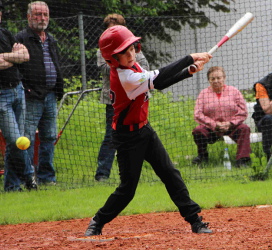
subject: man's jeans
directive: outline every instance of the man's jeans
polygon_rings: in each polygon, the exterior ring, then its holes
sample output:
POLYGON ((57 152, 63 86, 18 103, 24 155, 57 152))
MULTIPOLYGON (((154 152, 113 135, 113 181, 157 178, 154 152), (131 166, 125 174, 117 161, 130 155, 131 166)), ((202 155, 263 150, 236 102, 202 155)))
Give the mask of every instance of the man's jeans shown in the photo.
POLYGON ((12 191, 21 190, 20 186, 27 179, 34 174, 34 170, 31 164, 30 158, 28 154, 27 150, 22 150, 18 149, 16 145, 16 141, 20 136, 24 135, 25 109, 25 99, 24 90, 21 83, 17 87, 10 89, 0 90, 0 128, 5 139, 6 143, 5 161, 4 172, 4 191, 12 191))
POLYGON ((54 143, 56 139, 57 131, 57 126, 56 122, 57 114, 57 104, 56 97, 54 92, 49 92, 44 100, 40 100, 26 99, 26 118, 25 127, 26 135, 29 139, 30 137, 31 145, 28 150, 33 165, 34 157, 34 147, 36 131, 38 128, 40 142, 39 151, 39 159, 37 169, 37 177, 38 183, 56 182, 55 170, 53 165, 54 151, 54 143))
POLYGON ((112 140, 112 130, 113 130, 111 126, 112 120, 112 118, 114 114, 114 110, 112 106, 113 105, 106 105, 106 130, 105 134, 104 139, 100 148, 99 154, 98 157, 98 167, 96 172, 95 179, 99 179, 99 176, 108 177, 110 176, 110 174, 116 150, 112 147, 111 138, 112 140))

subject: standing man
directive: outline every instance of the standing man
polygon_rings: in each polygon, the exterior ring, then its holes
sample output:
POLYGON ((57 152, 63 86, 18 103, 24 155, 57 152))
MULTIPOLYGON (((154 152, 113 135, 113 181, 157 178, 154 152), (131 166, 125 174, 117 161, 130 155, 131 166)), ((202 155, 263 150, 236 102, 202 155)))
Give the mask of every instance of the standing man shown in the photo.
MULTIPOLYGON (((98 181, 102 181, 109 178, 114 158, 116 150, 112 147, 111 143, 112 133, 113 130, 111 126, 112 122, 112 119, 114 115, 114 110, 110 98, 110 66, 106 62, 102 56, 100 51, 98 48, 97 55, 97 64, 101 71, 103 85, 100 100, 101 104, 106 104, 106 130, 105 134, 104 139, 101 145, 98 157, 98 167, 96 171, 95 179, 98 181)), ((109 28, 115 25, 119 25, 126 26, 126 22, 123 16, 119 14, 110 14, 106 16, 103 22, 105 29, 109 28)), ((149 70, 149 65, 145 57, 141 51, 136 54, 136 60, 144 69, 149 70)))
MULTIPOLYGON (((15 39, 9 31, 0 27, 0 128, 4 137, 6 142, 4 182, 4 191, 22 191, 21 184, 25 183, 25 187, 30 190, 33 189, 37 189, 37 187, 34 176, 34 168, 31 166, 31 162, 27 151, 24 151, 17 148, 16 141, 24 133, 25 113, 25 96, 21 81, 21 76, 17 67, 17 64, 28 61, 29 59, 29 54, 27 48, 23 45, 15 42, 15 39)), ((0 1, 0 24, 2 18, 3 6, 2 1, 0 1)))
POLYGON ((20 69, 23 76, 23 84, 25 89, 26 99, 26 136, 31 140, 31 146, 28 150, 33 163, 35 134, 38 127, 40 143, 39 151, 39 161, 37 169, 37 179, 40 184, 56 184, 55 170, 53 165, 54 149, 54 144, 57 134, 57 99, 60 100, 63 95, 63 80, 60 69, 58 54, 57 43, 51 35, 45 31, 49 23, 49 7, 44 1, 36 1, 29 3, 27 13, 28 27, 17 34, 16 38, 28 48, 30 56, 30 61, 21 65, 20 69))

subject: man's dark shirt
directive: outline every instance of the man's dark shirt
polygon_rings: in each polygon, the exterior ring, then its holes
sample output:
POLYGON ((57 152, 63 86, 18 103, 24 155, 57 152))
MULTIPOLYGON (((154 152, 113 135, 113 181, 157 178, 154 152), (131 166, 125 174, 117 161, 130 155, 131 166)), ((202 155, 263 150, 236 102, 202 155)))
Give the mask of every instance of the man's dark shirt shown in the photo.
MULTIPOLYGON (((3 70, 0 70, 0 89, 8 87, 12 85, 18 84, 22 77, 21 76, 18 69, 16 64, 13 66, 3 70)), ((12 48, 15 42, 16 42, 12 34, 7 30, 0 27, 0 53, 7 53, 12 52, 12 48)))

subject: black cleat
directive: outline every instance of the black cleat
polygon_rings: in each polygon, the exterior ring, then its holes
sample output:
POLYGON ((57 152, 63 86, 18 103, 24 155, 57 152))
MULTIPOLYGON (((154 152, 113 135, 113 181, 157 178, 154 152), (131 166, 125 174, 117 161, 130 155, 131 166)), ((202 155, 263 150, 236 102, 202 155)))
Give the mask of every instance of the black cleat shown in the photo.
POLYGON ((202 222, 202 217, 200 216, 196 222, 192 224, 191 223, 192 232, 199 234, 204 233, 212 233, 212 229, 211 231, 208 227, 209 223, 207 222, 202 222))
POLYGON ((196 157, 192 160, 192 164, 197 165, 199 165, 203 163, 208 163, 208 156, 198 156, 196 157))
POLYGON ((38 188, 35 178, 35 176, 33 175, 27 179, 25 183, 25 188, 30 191, 31 190, 37 190, 38 188))
POLYGON ((97 223, 93 218, 90 222, 88 227, 85 233, 85 236, 91 236, 98 235, 102 235, 102 229, 104 225, 101 225, 97 223))

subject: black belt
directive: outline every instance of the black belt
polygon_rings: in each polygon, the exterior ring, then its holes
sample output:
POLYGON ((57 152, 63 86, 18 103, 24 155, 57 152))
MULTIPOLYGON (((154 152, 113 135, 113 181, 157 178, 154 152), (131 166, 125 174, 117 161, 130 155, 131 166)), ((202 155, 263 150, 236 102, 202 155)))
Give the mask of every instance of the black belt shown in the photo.
POLYGON ((125 125, 119 126, 121 127, 116 128, 116 131, 129 132, 138 130, 145 126, 148 122, 148 120, 145 120, 145 121, 135 124, 125 125))
POLYGON ((19 82, 10 82, 12 83, 7 83, 4 85, 0 85, 0 90, 5 90, 14 88, 18 86, 19 82))

